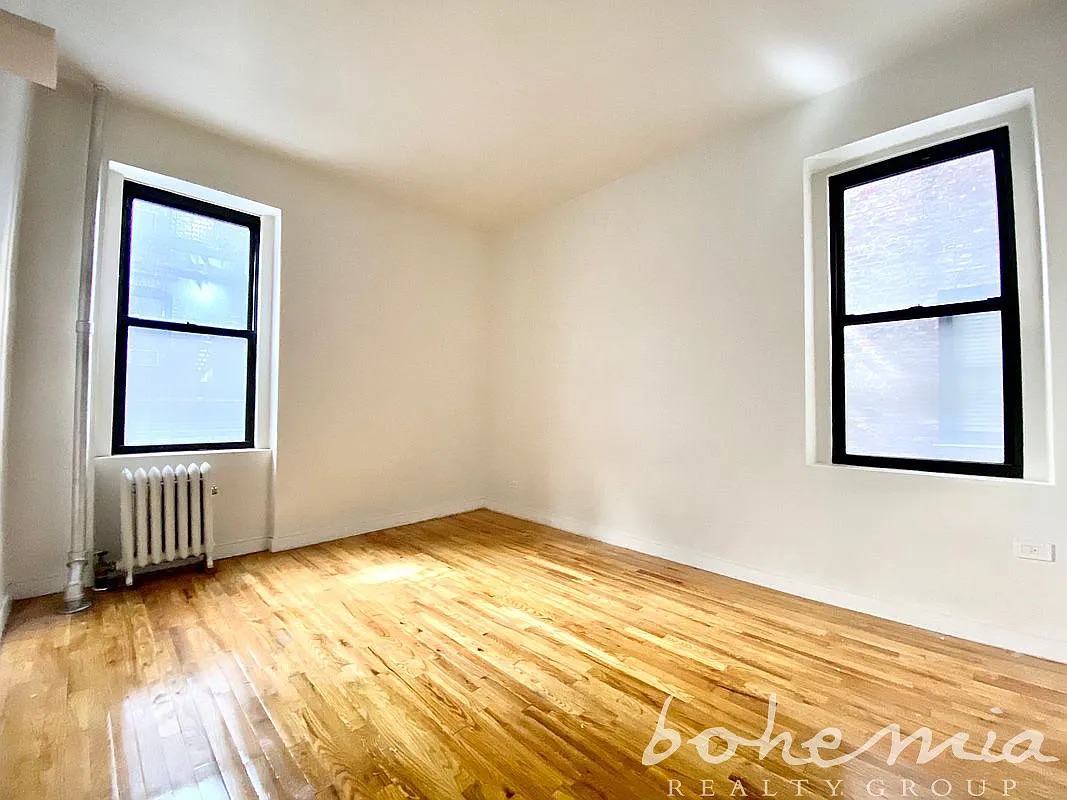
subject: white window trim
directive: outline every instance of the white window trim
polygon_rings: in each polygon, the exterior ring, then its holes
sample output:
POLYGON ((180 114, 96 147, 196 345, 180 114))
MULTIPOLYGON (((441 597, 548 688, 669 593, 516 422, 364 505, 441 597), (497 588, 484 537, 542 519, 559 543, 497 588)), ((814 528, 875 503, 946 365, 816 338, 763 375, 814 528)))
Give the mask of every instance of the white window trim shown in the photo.
MULTIPOLYGON (((112 457, 112 421, 123 185, 129 180, 257 216, 261 222, 258 285, 258 323, 254 444, 255 450, 276 450, 278 329, 281 211, 273 207, 186 181, 117 162, 110 162, 105 179, 94 283, 93 313, 90 453, 93 458, 112 457)), ((199 450, 196 457, 217 452, 248 452, 199 450)))
POLYGON ((1047 263, 1044 222, 1044 202, 1033 90, 1024 90, 908 125, 807 158, 804 162, 805 263, 806 463, 837 469, 903 473, 963 480, 1052 485, 1054 472, 1047 263), (1017 249, 1021 334, 1024 432, 1024 472, 1023 479, 927 472, 834 464, 831 457, 831 382, 829 226, 827 179, 830 175, 1006 124, 1010 132, 1017 249))

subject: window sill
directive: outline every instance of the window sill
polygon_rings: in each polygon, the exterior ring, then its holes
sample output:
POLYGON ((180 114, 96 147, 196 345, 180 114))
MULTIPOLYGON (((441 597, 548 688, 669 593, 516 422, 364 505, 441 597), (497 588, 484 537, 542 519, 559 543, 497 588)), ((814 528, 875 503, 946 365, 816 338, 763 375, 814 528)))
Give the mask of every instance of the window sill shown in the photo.
POLYGON ((987 476, 959 473, 938 472, 832 463, 820 461, 814 461, 808 460, 807 466, 833 470, 844 470, 864 472, 885 473, 926 478, 944 479, 962 481, 1013 485, 1050 487, 1055 485, 1054 479, 1026 478, 1013 478, 997 476, 987 476))
POLYGON ((205 459, 212 456, 224 455, 228 456, 240 454, 268 454, 273 451, 269 448, 237 448, 235 449, 203 450, 180 450, 161 452, 99 455, 93 457, 93 461, 106 463, 144 459, 166 459, 170 458, 183 460, 196 461, 205 459))

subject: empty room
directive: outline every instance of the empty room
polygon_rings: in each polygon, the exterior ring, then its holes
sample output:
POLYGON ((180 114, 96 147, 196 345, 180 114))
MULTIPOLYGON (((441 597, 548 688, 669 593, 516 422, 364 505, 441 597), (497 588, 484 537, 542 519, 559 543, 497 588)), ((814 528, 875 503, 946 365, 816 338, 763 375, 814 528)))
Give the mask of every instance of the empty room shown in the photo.
POLYGON ((0 800, 331 800, 651 800, 683 798, 1067 800, 1067 491, 1056 468, 1067 452, 1067 3, 1062 0, 257 0, 0 0, 0 800))

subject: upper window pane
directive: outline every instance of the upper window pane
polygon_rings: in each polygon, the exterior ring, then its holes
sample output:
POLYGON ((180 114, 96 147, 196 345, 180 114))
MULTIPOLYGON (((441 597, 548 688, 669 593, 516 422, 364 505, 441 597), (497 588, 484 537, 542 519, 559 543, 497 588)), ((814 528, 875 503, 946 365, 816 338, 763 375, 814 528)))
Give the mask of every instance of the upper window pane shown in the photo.
POLYGON ((857 314, 984 299, 1001 295, 996 182, 992 150, 920 168, 844 190, 844 265, 846 314, 857 314))
POLYGON ((133 200, 130 245, 130 317, 240 329, 249 328, 250 230, 244 226, 142 200, 133 200))

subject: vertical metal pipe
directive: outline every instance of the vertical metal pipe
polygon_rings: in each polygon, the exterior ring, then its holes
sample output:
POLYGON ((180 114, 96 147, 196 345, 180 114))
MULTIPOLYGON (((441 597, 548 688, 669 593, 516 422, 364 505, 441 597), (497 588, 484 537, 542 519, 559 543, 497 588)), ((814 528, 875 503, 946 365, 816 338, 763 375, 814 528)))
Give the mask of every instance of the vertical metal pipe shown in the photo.
POLYGON ((94 85, 93 91, 86 174, 80 269, 80 282, 76 328, 75 411, 73 430, 71 541, 67 565, 68 574, 64 597, 63 613, 73 613, 87 609, 91 605, 85 589, 86 571, 89 561, 92 484, 91 464, 89 458, 90 368, 90 344, 93 282, 99 196, 103 163, 103 132, 107 106, 108 90, 100 85, 94 85))

